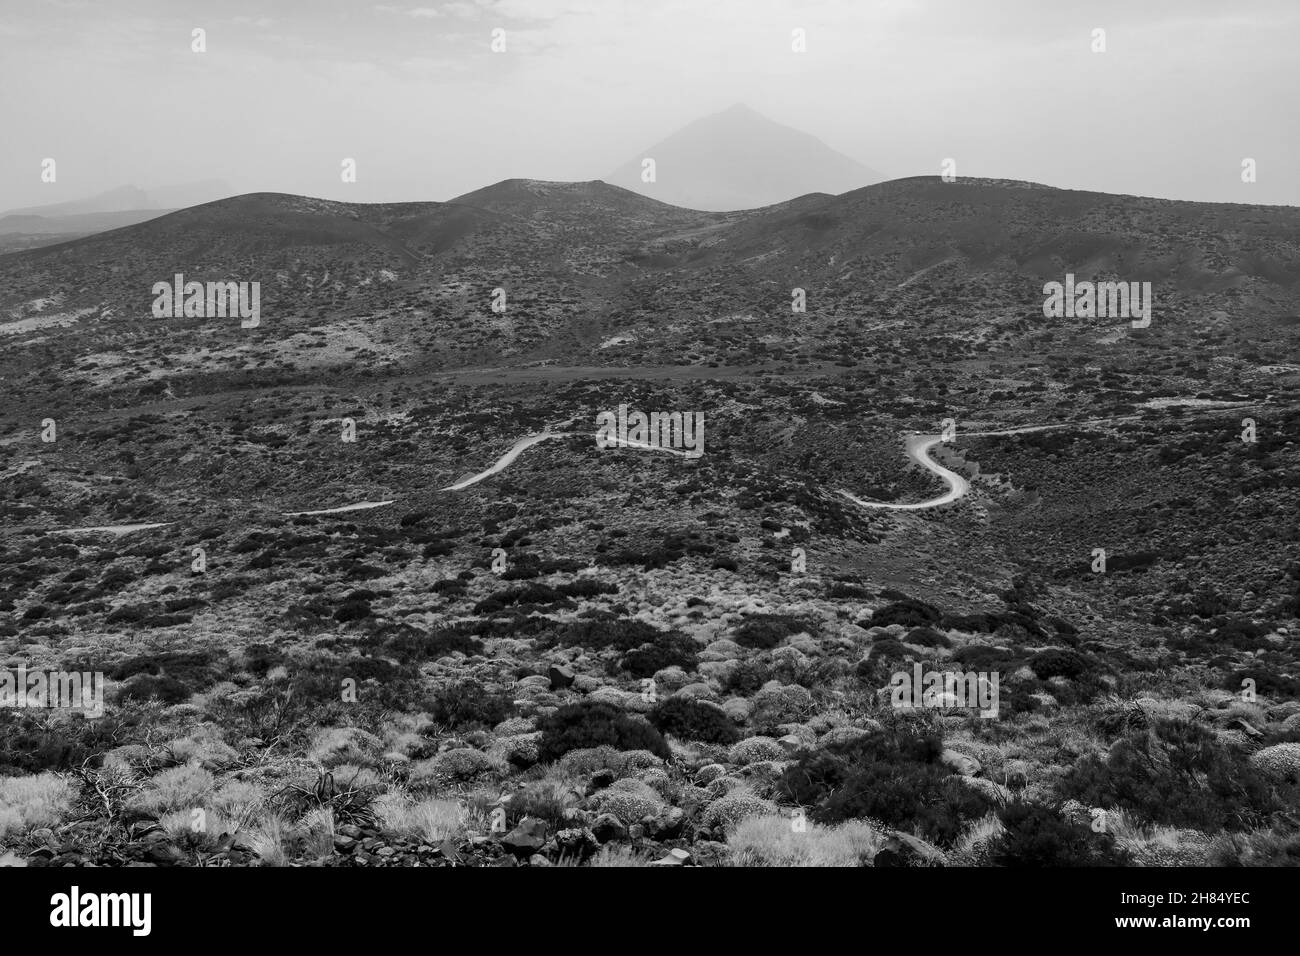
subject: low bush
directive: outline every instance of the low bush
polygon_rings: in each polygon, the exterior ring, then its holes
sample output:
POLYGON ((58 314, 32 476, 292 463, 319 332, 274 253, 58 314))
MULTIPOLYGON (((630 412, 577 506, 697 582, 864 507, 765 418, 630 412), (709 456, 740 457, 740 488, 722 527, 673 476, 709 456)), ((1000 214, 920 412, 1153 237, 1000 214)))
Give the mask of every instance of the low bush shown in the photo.
POLYGON ((856 818, 871 818, 892 827, 909 830, 934 843, 952 843, 969 821, 981 818, 993 807, 987 798, 962 784, 939 759, 943 749, 940 736, 907 729, 880 731, 821 749, 802 752, 794 766, 788 767, 777 781, 777 794, 785 801, 811 808, 809 816, 818 823, 833 824, 856 818))
POLYGON ((809 822, 801 832, 795 832, 788 817, 780 816, 753 816, 739 822, 727 842, 729 864, 734 866, 791 867, 856 867, 873 858, 883 842, 883 837, 866 823, 851 821, 830 828, 809 822))
POLYGON ((619 663, 620 668, 639 678, 652 677, 658 670, 676 666, 685 671, 693 671, 697 664, 697 643, 688 636, 675 632, 669 632, 652 643, 626 653, 619 663))
POLYGON ((936 624, 942 619, 942 613, 931 605, 910 597, 903 598, 875 610, 867 621, 863 622, 864 627, 887 626, 897 623, 910 628, 936 624))
POLYGON ((787 615, 769 614, 759 614, 748 617, 732 635, 732 640, 744 647, 755 649, 769 649, 776 646, 786 637, 810 629, 809 622, 802 618, 787 615))
POLYGON ((606 745, 621 751, 645 750, 665 759, 671 754, 661 732, 645 720, 629 716, 610 703, 598 701, 584 701, 563 706, 540 722, 542 734, 539 746, 539 758, 545 762, 553 761, 573 750, 588 749, 606 745))
POLYGON ((1068 822, 1047 806, 1015 802, 1002 809, 999 815, 1005 829, 992 842, 989 851, 991 862, 998 866, 1048 868, 1126 865, 1129 861, 1126 853, 1118 848, 1110 834, 1096 833, 1086 824, 1068 822))
POLYGON ((1078 678, 1092 669, 1091 662, 1078 652, 1068 650, 1050 649, 1033 655, 1028 661, 1028 665, 1039 679, 1047 680, 1057 676, 1072 679, 1078 678))
POLYGON ((480 727, 490 728, 512 716, 515 709, 512 697, 508 693, 490 690, 477 681, 471 679, 449 683, 435 691, 428 703, 428 712, 432 719, 453 729, 464 729, 480 727))
POLYGON ((1261 825, 1274 811, 1282 809, 1279 795, 1249 762, 1244 753, 1221 742, 1213 730, 1191 721, 1163 718, 1129 730, 1103 755, 1089 755, 1073 764, 1058 787, 1058 797, 1075 799, 1088 806, 1117 807, 1132 813, 1142 822, 1198 829, 1207 832, 1248 829, 1261 825))
POLYGON ((691 698, 674 696, 659 702, 648 716, 649 722, 662 733, 671 735, 684 740, 723 744, 730 744, 739 739, 739 732, 734 722, 720 708, 691 698))
POLYGON ((168 676, 156 676, 140 675, 127 682, 119 692, 119 701, 130 700, 146 701, 156 699, 168 705, 181 703, 189 699, 194 690, 178 679, 168 676))

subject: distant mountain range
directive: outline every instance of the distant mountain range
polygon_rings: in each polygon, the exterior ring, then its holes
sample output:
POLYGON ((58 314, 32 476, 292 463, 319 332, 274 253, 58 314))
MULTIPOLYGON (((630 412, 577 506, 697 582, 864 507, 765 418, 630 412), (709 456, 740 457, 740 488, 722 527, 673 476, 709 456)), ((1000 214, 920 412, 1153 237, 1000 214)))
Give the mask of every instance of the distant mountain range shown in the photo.
POLYGON ((429 270, 448 258, 470 257, 477 268, 586 255, 628 265, 652 259, 659 267, 685 269, 761 260, 765 269, 830 279, 853 269, 905 281, 918 271, 942 267, 970 274, 1013 273, 1044 280, 1056 278, 1068 267, 1077 273, 1119 273, 1174 283, 1181 289, 1247 287, 1253 282, 1288 287, 1300 279, 1300 208, 1174 201, 1061 189, 1033 183, 990 179, 964 179, 950 184, 932 175, 889 181, 835 196, 814 194, 756 209, 732 212, 697 211, 663 203, 601 181, 570 183, 512 179, 443 202, 350 203, 277 193, 248 194, 162 215, 148 222, 27 254, 80 267, 117 261, 122 256, 159 260, 164 269, 220 267, 231 259, 279 261, 286 256, 378 256, 388 266, 429 270))
POLYGON ((770 120, 744 105, 738 104, 722 112, 699 119, 633 157, 606 177, 607 181, 670 204, 693 209, 717 211, 751 209, 786 201, 811 193, 839 194, 884 180, 885 176, 834 150, 814 136, 770 120), (655 160, 655 182, 643 182, 643 161, 655 160))
POLYGON ((616 357, 609 344, 634 334, 637 346, 618 353, 617 361, 673 361, 685 353, 677 338, 727 316, 744 316, 746 342, 789 332, 792 288, 806 289, 810 326, 826 343, 825 355, 852 354, 861 347, 851 324, 870 314, 915 329, 936 327, 1008 334, 1007 344, 1070 324, 1087 335, 1120 323, 1043 319, 1043 285, 1066 276, 1152 282, 1160 328, 1226 321, 1238 333, 1263 342, 1300 322, 1295 291, 1300 285, 1300 208, 1174 201, 1068 190, 1008 180, 964 179, 950 184, 932 176, 888 181, 835 196, 812 194, 758 209, 729 212, 685 210, 603 182, 563 183, 510 179, 445 202, 357 204, 274 193, 251 194, 198 206, 95 236, 0 257, 0 304, 17 321, 44 313, 34 304, 56 299, 62 309, 111 310, 115 318, 101 330, 149 319, 150 287, 179 273, 196 280, 259 280, 265 316, 276 316, 277 335, 348 317, 383 316, 399 323, 390 340, 444 367, 496 359, 604 362, 616 357), (498 322, 486 304, 497 286, 510 293, 509 317, 498 322))
POLYGON ((233 189, 223 180, 206 180, 144 190, 132 185, 123 186, 81 199, 13 209, 0 215, 0 237, 8 237, 9 242, 0 242, 0 250, 49 244, 139 223, 178 209, 197 205, 232 196, 233 189))

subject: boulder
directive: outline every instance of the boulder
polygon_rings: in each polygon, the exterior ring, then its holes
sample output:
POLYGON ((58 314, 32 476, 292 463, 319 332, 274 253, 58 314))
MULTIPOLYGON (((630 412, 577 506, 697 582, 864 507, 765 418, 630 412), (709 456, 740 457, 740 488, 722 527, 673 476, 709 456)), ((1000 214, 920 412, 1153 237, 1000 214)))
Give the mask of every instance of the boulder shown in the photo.
POLYGON ((945 860, 944 854, 937 848, 914 836, 898 831, 890 831, 884 843, 873 859, 873 865, 877 867, 909 867, 943 865, 945 860))
POLYGON ((653 866, 668 866, 673 867, 680 866, 691 865, 691 854, 684 849, 676 848, 669 851, 665 857, 650 864, 653 866))
POLYGON ((945 747, 940 758, 941 762, 955 773, 964 776, 974 776, 980 773, 982 768, 980 762, 973 757, 945 747))
POLYGON ((628 832, 626 827, 618 817, 610 813, 602 813, 596 819, 590 828, 594 837, 602 844, 626 838, 628 832))
POLYGON ((547 827, 544 820, 527 816, 512 830, 501 839, 501 843, 506 849, 517 857, 530 857, 540 851, 547 841, 547 827))

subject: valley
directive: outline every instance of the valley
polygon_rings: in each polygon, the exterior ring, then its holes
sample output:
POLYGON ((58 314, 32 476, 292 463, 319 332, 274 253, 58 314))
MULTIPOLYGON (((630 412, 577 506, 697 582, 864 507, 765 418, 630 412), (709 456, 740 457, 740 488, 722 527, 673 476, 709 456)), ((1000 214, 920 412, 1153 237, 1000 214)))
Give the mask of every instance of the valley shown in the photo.
POLYGON ((104 673, 109 693, 103 719, 0 710, 0 765, 46 783, 60 815, 49 836, 0 820, 0 846, 33 861, 234 865, 671 865, 676 850, 700 865, 789 865, 776 835, 803 813, 810 846, 836 865, 1015 865, 1037 833, 1054 849, 1049 865, 1282 863, 1294 857, 1300 690, 1300 212, 1288 207, 1183 203, 991 181, 916 177, 744 211, 704 212, 670 206, 607 184, 509 180, 444 203, 352 204, 265 192, 222 200, 72 242, 0 256, 0 654, 6 666, 104 673), (999 675, 997 719, 954 707, 902 713, 889 704, 890 675, 918 667, 999 675), (653 447, 596 447, 597 414, 621 407, 702 415, 708 437, 698 458, 653 447), (1151 282, 1151 324, 1043 312, 1044 284, 1066 276, 1151 282), (180 273, 196 282, 260 282, 259 320, 152 313, 153 285, 180 273), (106 810, 79 801, 98 786, 121 798, 106 810), (205 832, 187 828, 195 807, 209 814, 205 832), (1089 829, 1098 809, 1112 822, 1107 835, 1089 829))

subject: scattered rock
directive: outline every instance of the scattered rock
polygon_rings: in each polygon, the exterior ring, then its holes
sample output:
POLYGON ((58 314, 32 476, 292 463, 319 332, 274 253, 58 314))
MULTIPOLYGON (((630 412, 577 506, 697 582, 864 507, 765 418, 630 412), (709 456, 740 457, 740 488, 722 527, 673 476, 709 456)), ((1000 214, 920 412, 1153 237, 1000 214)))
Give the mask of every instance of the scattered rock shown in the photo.
POLYGON ((918 838, 900 831, 890 831, 883 845, 872 860, 875 867, 910 867, 943 865, 946 860, 942 851, 918 838))
POLYGON ((501 838, 501 844, 517 857, 528 857, 538 852, 546 844, 547 828, 545 821, 531 817, 526 817, 511 831, 501 838))
POLYGON ((601 813, 591 825, 591 831, 597 840, 602 844, 617 840, 621 840, 627 837, 627 829, 619 818, 610 813, 601 813))
POLYGON ((955 750, 946 748, 942 753, 940 759, 944 765, 960 775, 969 777, 978 775, 982 768, 980 762, 973 757, 955 750))
POLYGON ((666 856, 659 860, 655 861, 649 865, 656 866, 680 866, 691 865, 692 856, 689 852, 683 849, 678 848, 670 850, 666 856))

